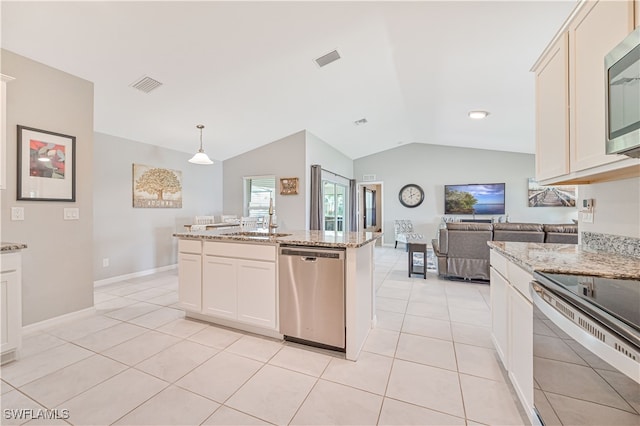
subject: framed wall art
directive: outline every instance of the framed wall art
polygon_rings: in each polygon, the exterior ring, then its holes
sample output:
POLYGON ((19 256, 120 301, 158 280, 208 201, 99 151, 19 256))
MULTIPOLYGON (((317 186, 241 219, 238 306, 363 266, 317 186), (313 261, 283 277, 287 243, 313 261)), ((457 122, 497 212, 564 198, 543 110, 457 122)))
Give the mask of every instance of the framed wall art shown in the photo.
POLYGON ((528 178, 528 207, 576 207, 577 186, 571 185, 547 186, 542 186, 533 178, 528 178))
POLYGON ((293 195, 298 194, 298 186, 299 178, 280 178, 280 195, 293 195))
POLYGON ((17 125, 17 132, 18 147, 17 152, 17 200, 75 202, 76 174, 75 153, 76 137, 48 131, 17 125))
POLYGON ((182 208, 182 172, 177 170, 173 170, 161 168, 138 164, 133 164, 133 208, 182 208))

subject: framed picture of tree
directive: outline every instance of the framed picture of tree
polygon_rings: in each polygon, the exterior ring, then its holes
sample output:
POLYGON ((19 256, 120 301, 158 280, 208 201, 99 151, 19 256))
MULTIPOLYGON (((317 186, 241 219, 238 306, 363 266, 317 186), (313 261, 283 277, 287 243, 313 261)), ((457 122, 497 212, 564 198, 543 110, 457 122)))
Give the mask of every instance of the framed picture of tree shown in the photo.
POLYGON ((133 164, 133 208, 182 208, 182 172, 177 170, 173 170, 138 164, 133 164))

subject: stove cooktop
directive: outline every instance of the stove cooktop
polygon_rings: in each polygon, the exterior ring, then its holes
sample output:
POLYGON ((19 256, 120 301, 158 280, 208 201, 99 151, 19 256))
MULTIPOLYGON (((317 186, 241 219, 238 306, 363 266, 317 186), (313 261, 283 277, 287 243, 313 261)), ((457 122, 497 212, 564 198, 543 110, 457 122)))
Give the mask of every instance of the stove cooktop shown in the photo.
POLYGON ((640 332, 640 279, 618 279, 581 275, 558 274, 539 272, 534 273, 538 278, 543 277, 566 290, 578 298, 602 310, 640 332))

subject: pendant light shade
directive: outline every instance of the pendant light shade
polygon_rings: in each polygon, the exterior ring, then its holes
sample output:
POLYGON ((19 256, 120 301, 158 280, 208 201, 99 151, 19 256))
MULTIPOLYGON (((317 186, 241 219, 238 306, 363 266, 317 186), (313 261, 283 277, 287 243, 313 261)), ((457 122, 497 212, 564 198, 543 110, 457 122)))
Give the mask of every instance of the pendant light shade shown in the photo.
POLYGON ((200 147, 197 153, 190 159, 188 161, 195 164, 208 165, 213 164, 213 162, 203 150, 202 139, 202 130, 205 126, 200 124, 196 126, 200 131, 200 147))

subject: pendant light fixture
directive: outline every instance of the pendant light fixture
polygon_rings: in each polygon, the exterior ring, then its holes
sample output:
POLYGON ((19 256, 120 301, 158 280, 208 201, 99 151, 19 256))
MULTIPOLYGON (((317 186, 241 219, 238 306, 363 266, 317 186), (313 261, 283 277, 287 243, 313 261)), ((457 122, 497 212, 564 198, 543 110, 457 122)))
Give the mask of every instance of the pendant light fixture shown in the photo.
POLYGON ((202 130, 205 126, 200 124, 196 126, 200 131, 200 147, 197 153, 190 159, 188 161, 195 164, 208 165, 213 164, 213 162, 207 155, 203 150, 202 139, 202 130))

